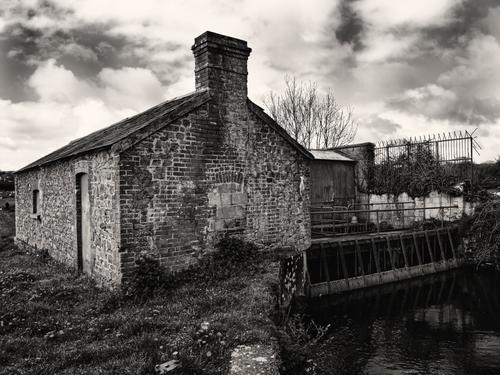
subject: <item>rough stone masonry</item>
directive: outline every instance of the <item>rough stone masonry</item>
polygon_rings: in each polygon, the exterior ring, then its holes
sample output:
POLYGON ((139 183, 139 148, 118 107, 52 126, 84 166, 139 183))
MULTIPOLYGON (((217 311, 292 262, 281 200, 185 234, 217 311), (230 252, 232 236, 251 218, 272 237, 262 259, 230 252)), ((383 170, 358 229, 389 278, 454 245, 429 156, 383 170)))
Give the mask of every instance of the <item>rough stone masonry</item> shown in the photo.
POLYGON ((212 250, 221 237, 231 234, 270 248, 283 247, 302 250, 310 246, 309 202, 311 154, 293 140, 282 128, 247 97, 247 60, 251 51, 245 41, 206 31, 196 39, 192 48, 195 59, 195 92, 158 105, 146 111, 77 140, 21 169, 16 175, 16 240, 19 245, 32 249, 46 249, 51 256, 90 275, 105 285, 119 284, 133 269, 139 254, 149 253, 174 272, 195 263, 204 252, 212 250))

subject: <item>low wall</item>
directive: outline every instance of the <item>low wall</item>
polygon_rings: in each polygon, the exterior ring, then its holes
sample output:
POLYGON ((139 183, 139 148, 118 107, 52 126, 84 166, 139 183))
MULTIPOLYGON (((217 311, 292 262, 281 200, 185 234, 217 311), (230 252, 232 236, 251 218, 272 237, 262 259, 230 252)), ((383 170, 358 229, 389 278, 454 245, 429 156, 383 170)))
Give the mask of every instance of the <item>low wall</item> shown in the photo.
POLYGON ((453 196, 446 193, 441 193, 433 190, 428 196, 412 198, 405 193, 399 195, 383 194, 379 195, 370 193, 369 197, 370 209, 374 210, 380 210, 378 213, 375 211, 370 214, 370 221, 377 224, 377 214, 378 216, 378 221, 383 225, 388 225, 398 229, 424 220, 433 219, 448 221, 453 221, 460 218, 463 214, 470 215, 474 212, 475 204, 470 202, 465 201, 464 196, 453 196), (423 208, 436 207, 442 207, 444 206, 458 206, 454 208, 429 209, 423 210, 423 208), (398 211, 379 212, 385 210, 394 210, 398 211))

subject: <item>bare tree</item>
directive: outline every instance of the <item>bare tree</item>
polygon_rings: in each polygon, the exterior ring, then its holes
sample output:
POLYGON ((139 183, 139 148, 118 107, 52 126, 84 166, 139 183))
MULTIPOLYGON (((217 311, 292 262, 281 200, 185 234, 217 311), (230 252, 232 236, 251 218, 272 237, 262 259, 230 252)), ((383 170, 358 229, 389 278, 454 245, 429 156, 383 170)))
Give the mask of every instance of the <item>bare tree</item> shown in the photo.
POLYGON ((328 90, 325 95, 320 93, 316 83, 309 82, 305 83, 299 81, 294 77, 286 77, 285 78, 285 92, 281 94, 270 92, 264 100, 265 105, 273 118, 288 131, 290 135, 305 147, 309 149, 313 146, 317 148, 330 148, 340 146, 352 142, 357 130, 357 126, 353 118, 353 111, 351 107, 342 107, 336 102, 332 90, 328 90))

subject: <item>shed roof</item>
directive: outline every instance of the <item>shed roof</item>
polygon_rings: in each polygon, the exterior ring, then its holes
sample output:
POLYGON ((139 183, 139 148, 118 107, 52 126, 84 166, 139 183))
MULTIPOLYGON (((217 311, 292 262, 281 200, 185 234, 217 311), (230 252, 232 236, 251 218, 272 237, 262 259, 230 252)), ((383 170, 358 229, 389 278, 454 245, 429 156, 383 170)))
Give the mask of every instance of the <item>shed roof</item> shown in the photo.
MULTIPOLYGON (((193 93, 164 102, 152 107, 141 113, 123 120, 78 139, 72 141, 68 144, 41 158, 20 169, 17 173, 46 165, 59 160, 111 148, 123 149, 130 146, 129 138, 135 133, 150 126, 154 132, 162 127, 167 125, 210 100, 209 90, 200 90, 193 93)), ((307 158, 313 159, 312 154, 299 144, 280 126, 258 106, 249 100, 246 101, 249 109, 276 131, 287 141, 307 158)))
POLYGON ((313 155, 315 159, 322 160, 338 161, 349 162, 355 162, 355 160, 350 158, 344 154, 338 151, 330 150, 310 150, 311 154, 313 155))
POLYGON ((166 101, 148 109, 145 111, 134 116, 130 117, 78 139, 72 141, 68 144, 26 166, 16 172, 17 173, 48 164, 63 159, 87 153, 110 148, 110 147, 149 125, 155 120, 167 115, 169 120, 162 125, 167 125, 186 112, 192 110, 210 99, 207 91, 198 91, 193 93, 166 101))

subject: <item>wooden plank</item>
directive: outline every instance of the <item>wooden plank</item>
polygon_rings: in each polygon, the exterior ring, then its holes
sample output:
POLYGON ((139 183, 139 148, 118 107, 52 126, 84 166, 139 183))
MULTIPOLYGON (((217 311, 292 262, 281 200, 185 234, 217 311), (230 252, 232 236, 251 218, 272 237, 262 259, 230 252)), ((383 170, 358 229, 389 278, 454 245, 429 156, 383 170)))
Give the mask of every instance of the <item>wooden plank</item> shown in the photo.
POLYGON ((359 263, 362 275, 363 276, 365 276, 365 273, 363 261, 361 253, 361 251, 358 240, 355 240, 355 243, 356 253, 358 257, 358 263, 359 263))
POLYGON ((402 234, 399 235, 400 243, 401 247, 405 264, 405 267, 408 268, 409 266, 408 258, 407 255, 402 234))
POLYGON ((444 249, 441 238, 441 230, 437 229, 436 229, 436 234, 440 250, 441 256, 442 256, 442 260, 444 261, 446 260, 446 256, 444 250, 444 249))
POLYGON ((419 250, 417 238, 415 233, 412 234, 415 250, 417 257, 417 258, 419 265, 422 265, 422 259, 420 254, 420 250, 419 250))

